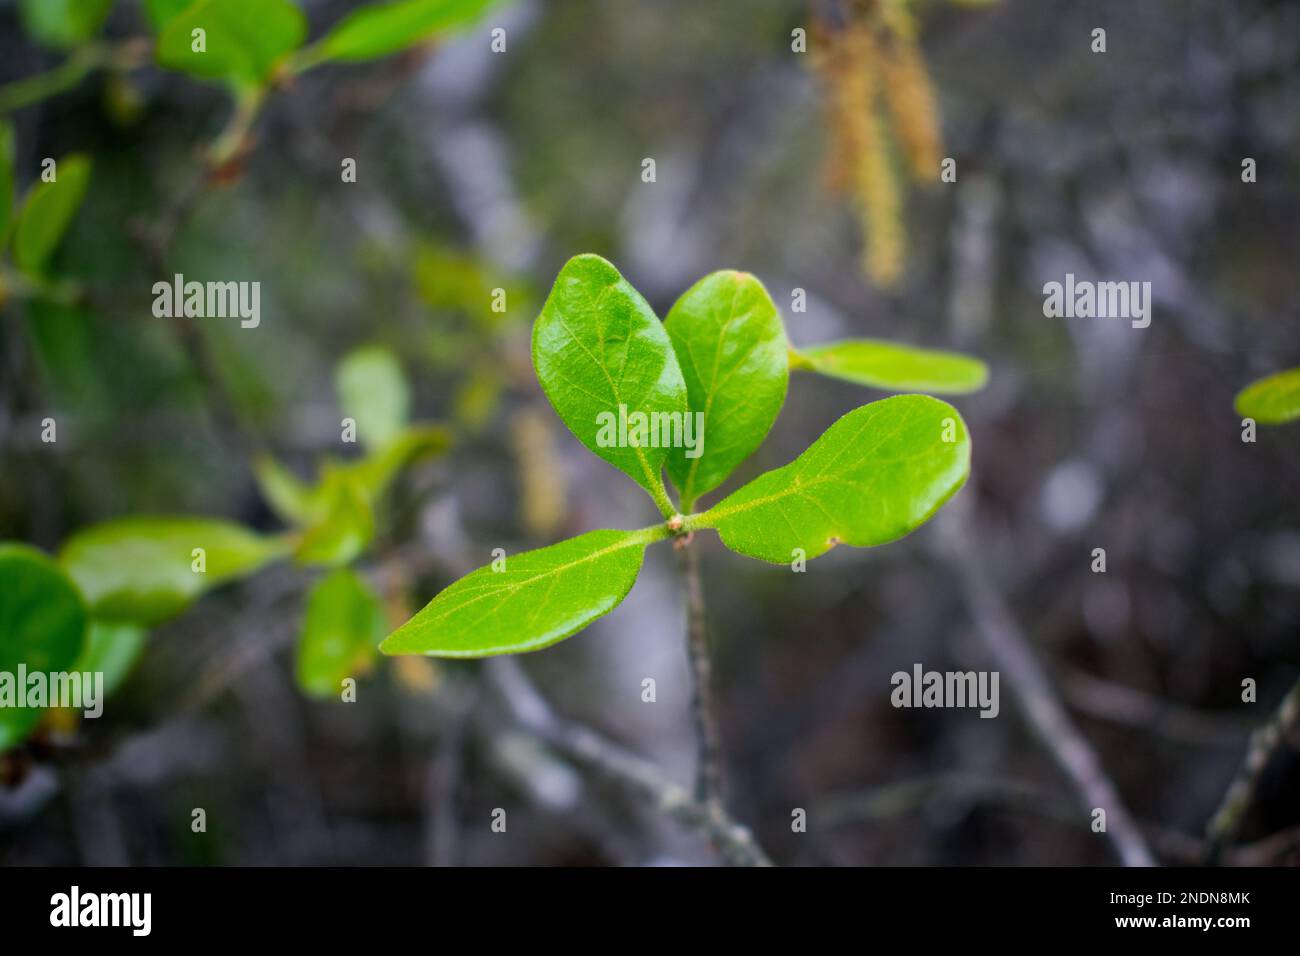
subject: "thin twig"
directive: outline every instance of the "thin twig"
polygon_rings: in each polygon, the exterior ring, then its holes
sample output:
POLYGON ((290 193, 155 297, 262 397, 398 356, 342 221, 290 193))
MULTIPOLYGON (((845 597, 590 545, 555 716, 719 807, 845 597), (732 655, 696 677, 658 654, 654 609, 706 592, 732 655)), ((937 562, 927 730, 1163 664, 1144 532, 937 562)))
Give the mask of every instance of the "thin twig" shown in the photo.
POLYGON ((1260 776, 1275 752, 1300 722, 1300 679, 1289 690, 1270 719, 1252 734, 1243 761, 1206 829, 1207 845, 1206 857, 1209 863, 1217 863, 1225 849, 1234 842, 1254 797, 1260 776))
POLYGON ((697 757, 694 792, 696 800, 704 804, 722 806, 722 783, 720 739, 716 721, 706 616, 698 553, 689 540, 680 538, 678 550, 687 596, 687 654, 691 677, 690 709, 697 749, 697 757))
POLYGON ((499 657, 488 662, 487 673, 518 724, 573 760, 592 768, 621 783, 651 802, 658 810, 687 828, 706 836, 732 865, 771 866, 771 861, 747 827, 728 816, 720 806, 706 804, 694 799, 686 788, 667 777, 658 765, 628 751, 584 726, 557 716, 532 684, 517 662, 510 657, 499 657))
POLYGON ((1123 864, 1130 866, 1155 866, 1155 858, 1092 747, 1074 725, 988 572, 986 560, 974 552, 963 514, 953 513, 949 518, 955 550, 955 564, 966 600, 975 616, 978 631, 1001 670, 1005 671, 1022 711, 1034 731, 1059 766, 1074 783, 1077 799, 1084 810, 1104 809, 1107 816, 1105 833, 1123 864))

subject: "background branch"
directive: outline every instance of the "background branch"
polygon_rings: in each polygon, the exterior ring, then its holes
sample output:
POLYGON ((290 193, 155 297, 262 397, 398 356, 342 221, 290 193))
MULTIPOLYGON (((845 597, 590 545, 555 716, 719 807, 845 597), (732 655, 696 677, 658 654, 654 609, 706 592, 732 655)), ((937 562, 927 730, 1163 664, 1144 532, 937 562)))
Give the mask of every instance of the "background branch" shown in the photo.
POLYGON ((648 800, 654 807, 683 826, 707 837, 729 863, 746 866, 769 866, 773 864, 747 827, 731 818, 717 803, 707 804, 693 798, 686 788, 667 777, 657 765, 625 750, 587 727, 557 716, 537 691, 516 660, 510 657, 498 657, 486 662, 486 672, 517 723, 568 757, 621 783, 648 800))

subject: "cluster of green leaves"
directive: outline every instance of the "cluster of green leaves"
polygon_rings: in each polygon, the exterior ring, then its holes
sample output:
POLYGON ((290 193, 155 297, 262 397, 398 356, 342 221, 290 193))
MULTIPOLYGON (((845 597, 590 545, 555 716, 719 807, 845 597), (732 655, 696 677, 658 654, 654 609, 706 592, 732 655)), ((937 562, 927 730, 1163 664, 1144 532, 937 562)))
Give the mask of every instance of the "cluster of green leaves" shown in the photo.
MULTIPOLYGON (((292 530, 267 535, 223 519, 191 516, 130 516, 87 527, 72 535, 53 559, 23 544, 0 544, 0 671, 14 672, 20 662, 30 670, 104 670, 107 689, 116 687, 139 658, 149 629, 179 614, 209 590, 250 576, 271 562, 290 557, 302 566, 333 568, 312 587, 297 651, 296 670, 301 688, 316 697, 338 692, 342 679, 362 672, 375 655, 385 628, 381 602, 364 578, 348 566, 369 544, 375 532, 375 510, 398 471, 415 460, 442 453, 451 441, 445 428, 409 422, 409 387, 397 360, 387 350, 371 345, 349 355, 336 370, 338 398, 343 417, 353 419, 364 456, 352 460, 324 460, 316 481, 303 481, 270 457, 258 462, 257 475, 266 500, 292 530)), ((21 741, 38 723, 40 711, 5 708, 0 709, 0 751, 21 741)))
POLYGON ((50 181, 41 180, 32 185, 21 203, 15 203, 16 179, 14 161, 14 138, 12 124, 0 119, 0 304, 11 286, 30 287, 39 292, 47 286, 50 260, 84 198, 90 177, 91 163, 87 156, 73 153, 58 160, 53 167, 54 178, 50 181), (7 251, 18 275, 9 275, 2 260, 7 251))
POLYGON ((392 55, 474 22, 492 5, 493 0, 403 0, 365 5, 349 14, 312 45, 304 46, 308 26, 300 7, 289 0, 145 0, 152 25, 158 33, 157 58, 160 65, 201 78, 226 82, 241 90, 266 87, 283 71, 293 74, 329 62, 359 62, 392 55), (203 30, 204 42, 200 50, 194 41, 196 30, 203 30))
POLYGON ((1251 418, 1260 424, 1284 424, 1300 419, 1300 368, 1292 368, 1255 381, 1238 393, 1235 400, 1235 410, 1244 418, 1251 418))
POLYGON ((612 264, 593 254, 572 258, 561 270, 533 328, 533 361, 541 386, 558 415, 584 446, 644 487, 666 520, 638 531, 598 530, 476 570, 444 590, 380 645, 385 654, 479 657, 541 649, 572 635, 618 605, 634 585, 648 544, 712 527, 731 550, 774 564, 818 556, 838 544, 865 547, 895 541, 928 520, 963 484, 969 472, 970 442, 963 420, 953 407, 927 395, 903 394, 865 405, 843 416, 792 463, 759 476, 701 513, 692 512, 698 498, 716 489, 762 443, 783 405, 792 366, 882 388, 964 393, 982 386, 986 368, 976 359, 870 341, 841 342, 798 350, 791 348, 778 310, 759 280, 745 273, 724 270, 706 276, 680 296, 663 322, 612 264), (694 458, 683 447, 612 446, 600 440, 600 417, 624 405, 631 414, 703 414, 704 449, 694 458), (679 494, 680 507, 673 504, 663 477, 665 470, 679 494))

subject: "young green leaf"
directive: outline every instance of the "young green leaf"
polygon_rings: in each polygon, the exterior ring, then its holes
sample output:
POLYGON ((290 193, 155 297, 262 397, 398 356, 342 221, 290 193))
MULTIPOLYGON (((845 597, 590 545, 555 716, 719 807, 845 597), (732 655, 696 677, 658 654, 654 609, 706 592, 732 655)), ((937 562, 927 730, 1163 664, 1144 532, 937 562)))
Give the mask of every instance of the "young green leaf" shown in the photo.
POLYGON ((299 47, 306 35, 306 21, 300 9, 288 0, 200 0, 171 18, 159 34, 156 54, 159 65, 201 78, 227 80, 241 87, 259 87, 267 82, 286 55, 299 47))
POLYGON ((324 517, 326 506, 320 485, 312 485, 302 481, 291 471, 269 455, 262 455, 254 462, 253 471, 262 495, 275 513, 283 520, 291 525, 308 526, 324 517))
POLYGON ((208 518, 135 516, 113 520, 84 529, 66 540, 58 560, 83 592, 95 616, 109 622, 132 623, 148 626, 180 613, 201 594, 224 583, 251 574, 267 562, 285 555, 289 544, 281 538, 266 538, 231 522, 208 518))
POLYGON ((147 630, 134 625, 91 620, 86 643, 79 658, 68 670, 76 672, 103 673, 103 692, 105 696, 113 693, 129 675, 141 656, 147 641, 147 630))
POLYGON ((41 275, 83 200, 89 180, 91 164, 86 155, 70 154, 56 163, 57 178, 51 182, 41 181, 30 189, 16 222, 13 245, 14 262, 20 270, 30 275, 41 275))
POLYGON ((20 0, 19 9, 25 29, 32 38, 47 46, 63 49, 71 48, 89 39, 99 32, 113 5, 114 0, 20 0))
POLYGON ((359 61, 386 56, 419 44, 437 34, 468 25, 480 17, 496 0, 399 0, 395 2, 371 4, 355 10, 338 23, 320 42, 317 50, 318 60, 359 61))
POLYGON ((390 350, 378 346, 369 346, 352 351, 337 367, 335 381, 339 404, 345 417, 352 417, 357 423, 357 438, 370 449, 378 449, 387 445, 401 433, 408 420, 410 400, 409 387, 400 364, 390 350))
POLYGON ((0 685, 0 752, 22 741, 40 718, 43 708, 17 707, 15 698, 3 699, 16 691, 19 665, 24 665, 29 672, 65 672, 80 654, 86 637, 87 619, 85 605, 75 586, 53 561, 35 549, 19 544, 0 544, 0 682, 11 681, 7 691, 0 685))
POLYGON ((305 693, 315 697, 324 697, 339 693, 343 679, 356 676, 368 669, 386 630, 386 619, 382 603, 363 579, 350 569, 338 568, 312 587, 297 650, 295 671, 298 684, 305 693))
POLYGON ((792 370, 808 370, 868 387, 898 391, 915 391, 938 394, 963 394, 976 391, 983 387, 987 378, 987 367, 982 361, 959 353, 918 348, 876 340, 862 339, 829 343, 791 351, 790 360, 792 370))
POLYGON ((1234 406, 1239 416, 1252 418, 1259 424, 1282 424, 1300 419, 1300 367, 1277 373, 1252 383, 1236 395, 1234 406))
POLYGON ((715 527, 729 549, 773 563, 789 563, 799 548, 809 560, 842 543, 858 547, 880 545, 902 537, 929 519, 964 483, 969 472, 970 442, 963 420, 952 406, 926 395, 894 396, 859 408, 843 416, 795 460, 750 482, 695 520, 695 527, 715 527))
POLYGON ((155 32, 159 32, 176 16, 193 4, 195 0, 143 0, 147 16, 155 32))
POLYGON ((339 467, 350 474, 373 500, 380 498, 399 471, 416 461, 437 456, 445 452, 451 443, 451 434, 445 427, 437 425, 415 425, 404 428, 382 448, 357 461, 339 467))
POLYGON ((0 118, 0 253, 2 253, 6 243, 11 212, 13 207, 14 189, 14 174, 13 161, 14 157, 13 126, 8 120, 0 118))
POLYGON ((671 309, 664 323, 686 382, 691 430, 698 445, 693 449, 676 442, 667 459, 667 471, 682 495, 683 510, 689 510, 689 503, 721 484, 763 441, 784 404, 788 381, 788 347, 782 321, 767 291, 752 274, 724 270, 704 277, 683 294, 671 309))
POLYGON ((380 650, 388 655, 415 654, 455 658, 474 658, 538 650, 564 640, 619 605, 636 581, 648 543, 668 536, 665 528, 658 527, 639 531, 596 530, 545 548, 506 557, 500 571, 490 566, 480 568, 449 586, 380 645, 380 650))
POLYGON ((355 475, 345 468, 327 467, 322 483, 323 517, 304 533, 294 553, 295 560, 301 564, 334 566, 351 562, 364 550, 374 536, 375 526, 373 510, 370 496, 355 475))
POLYGON ((669 448, 649 446, 647 427, 683 415, 686 409, 686 387, 667 333, 647 303, 613 265, 598 256, 587 254, 570 259, 560 272, 533 328, 532 358, 543 389, 561 419, 587 448, 645 487, 665 514, 673 513, 660 477, 669 448), (645 423, 637 435, 637 421, 645 423))

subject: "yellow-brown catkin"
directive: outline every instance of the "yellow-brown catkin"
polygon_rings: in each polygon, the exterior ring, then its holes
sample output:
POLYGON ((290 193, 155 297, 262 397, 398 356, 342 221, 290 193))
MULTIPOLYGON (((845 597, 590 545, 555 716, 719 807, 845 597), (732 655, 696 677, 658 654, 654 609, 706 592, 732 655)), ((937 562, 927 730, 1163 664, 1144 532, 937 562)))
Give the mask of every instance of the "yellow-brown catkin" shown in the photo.
POLYGON ((530 535, 541 538, 552 536, 564 518, 566 507, 566 489, 562 465, 556 453, 549 417, 532 408, 524 408, 515 413, 510 423, 511 441, 518 464, 520 521, 530 535))
POLYGON ((838 34, 831 30, 821 20, 814 20, 811 31, 811 55, 812 67, 820 86, 824 123, 830 138, 823 173, 824 180, 829 191, 836 194, 847 192, 849 188, 849 171, 852 166, 850 146, 844 133, 847 105, 841 91, 846 71, 845 49, 838 34))
POLYGON ((903 155, 914 178, 920 181, 929 181, 938 178, 940 157, 940 139, 938 114, 933 86, 916 37, 915 24, 907 10, 896 4, 886 6, 885 22, 889 29, 889 40, 882 48, 882 67, 885 97, 903 155))
POLYGON ((852 190, 865 232, 864 266, 868 274, 881 286, 892 286, 902 273, 906 240, 902 218, 900 189, 880 108, 880 57, 873 24, 854 21, 845 29, 843 41, 847 44, 850 81, 844 93, 852 108, 848 131, 853 159, 852 190))

